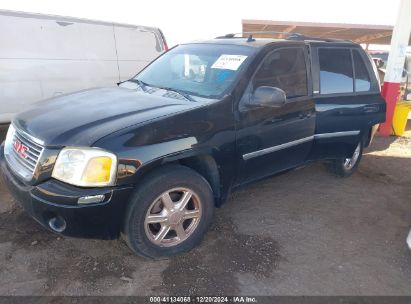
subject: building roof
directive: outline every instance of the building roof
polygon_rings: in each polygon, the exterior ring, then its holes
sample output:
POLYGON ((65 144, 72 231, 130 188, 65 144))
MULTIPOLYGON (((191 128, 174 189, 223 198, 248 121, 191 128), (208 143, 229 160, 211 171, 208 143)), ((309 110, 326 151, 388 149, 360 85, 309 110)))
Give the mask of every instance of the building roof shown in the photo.
MULTIPOLYGON (((347 40, 351 40, 356 43, 373 44, 390 44, 393 28, 393 26, 385 25, 373 25, 337 23, 296 22, 290 21, 255 20, 254 20, 244 19, 242 22, 242 32, 248 32, 271 31, 280 32, 299 33, 305 36, 323 38, 333 38, 347 40)), ((280 34, 275 35, 271 34, 257 34, 253 37, 265 37, 284 38, 284 36, 280 34)), ((409 43, 411 46, 411 36, 409 43)))

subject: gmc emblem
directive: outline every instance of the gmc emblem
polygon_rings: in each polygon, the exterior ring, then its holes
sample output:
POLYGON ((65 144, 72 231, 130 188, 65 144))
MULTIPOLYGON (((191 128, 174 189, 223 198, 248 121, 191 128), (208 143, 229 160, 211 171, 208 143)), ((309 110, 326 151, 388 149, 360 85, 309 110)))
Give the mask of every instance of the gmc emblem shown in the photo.
POLYGON ((28 157, 26 153, 27 152, 29 151, 29 148, 22 143, 21 142, 20 140, 16 139, 13 143, 13 147, 15 151, 18 154, 23 158, 26 159, 28 157))

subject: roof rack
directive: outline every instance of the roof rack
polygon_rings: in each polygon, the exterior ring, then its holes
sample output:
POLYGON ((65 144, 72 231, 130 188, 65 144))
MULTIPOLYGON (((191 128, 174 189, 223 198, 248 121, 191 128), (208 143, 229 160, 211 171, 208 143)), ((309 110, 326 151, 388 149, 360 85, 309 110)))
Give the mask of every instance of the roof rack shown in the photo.
POLYGON ((253 32, 231 33, 227 34, 223 36, 216 37, 216 39, 238 38, 245 38, 244 36, 248 36, 247 42, 251 42, 256 40, 253 37, 254 34, 280 35, 284 35, 287 36, 286 40, 310 40, 317 41, 334 42, 343 41, 347 42, 351 42, 353 41, 340 39, 324 38, 306 36, 300 33, 291 32, 271 31, 255 31, 253 32), (236 36, 241 35, 240 37, 236 36))
POLYGON ((244 36, 248 35, 248 39, 247 40, 248 42, 255 41, 253 37, 254 34, 262 34, 281 35, 286 35, 288 36, 287 40, 293 37, 297 38, 304 37, 304 35, 297 33, 284 32, 276 31, 255 31, 253 32, 248 32, 234 33, 230 33, 223 36, 216 37, 216 39, 235 38, 245 38, 244 36), (235 37, 239 35, 242 35, 239 37, 235 37))

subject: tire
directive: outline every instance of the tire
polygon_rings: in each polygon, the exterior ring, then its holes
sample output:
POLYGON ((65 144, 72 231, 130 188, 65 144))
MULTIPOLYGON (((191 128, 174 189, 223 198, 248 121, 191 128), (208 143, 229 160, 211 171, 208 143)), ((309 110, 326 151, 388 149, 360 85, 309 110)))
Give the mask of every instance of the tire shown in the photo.
POLYGON ((214 210, 214 199, 212 190, 205 178, 187 167, 176 165, 167 165, 149 174, 137 188, 132 197, 126 210, 122 232, 122 236, 132 251, 139 255, 153 259, 163 257, 173 256, 190 250, 199 244, 212 222, 214 210))
POLYGON ((360 162, 362 157, 363 147, 363 143, 364 142, 360 141, 355 149, 352 157, 350 158, 340 158, 333 161, 332 166, 333 171, 337 176, 344 177, 348 177, 352 175, 356 170, 360 162))

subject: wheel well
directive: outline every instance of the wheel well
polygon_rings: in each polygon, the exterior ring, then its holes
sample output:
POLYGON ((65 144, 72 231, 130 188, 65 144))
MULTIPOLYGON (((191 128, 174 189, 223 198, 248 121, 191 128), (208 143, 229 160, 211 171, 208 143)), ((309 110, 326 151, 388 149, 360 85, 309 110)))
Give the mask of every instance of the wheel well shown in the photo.
POLYGON ((195 156, 182 159, 178 160, 177 163, 188 167, 195 171, 204 177, 208 182, 212 188, 216 204, 220 201, 221 196, 220 181, 220 176, 217 164, 215 160, 210 156, 204 155, 199 156, 195 156))
POLYGON ((155 171, 160 169, 166 166, 178 165, 187 167, 193 170, 205 178, 210 185, 213 192, 214 197, 216 206, 219 207, 224 200, 221 185, 220 173, 216 162, 213 157, 206 155, 199 155, 195 156, 188 156, 184 158, 178 159, 164 159, 150 164, 138 170, 141 170, 134 182, 138 184, 139 183, 146 178, 155 171))

